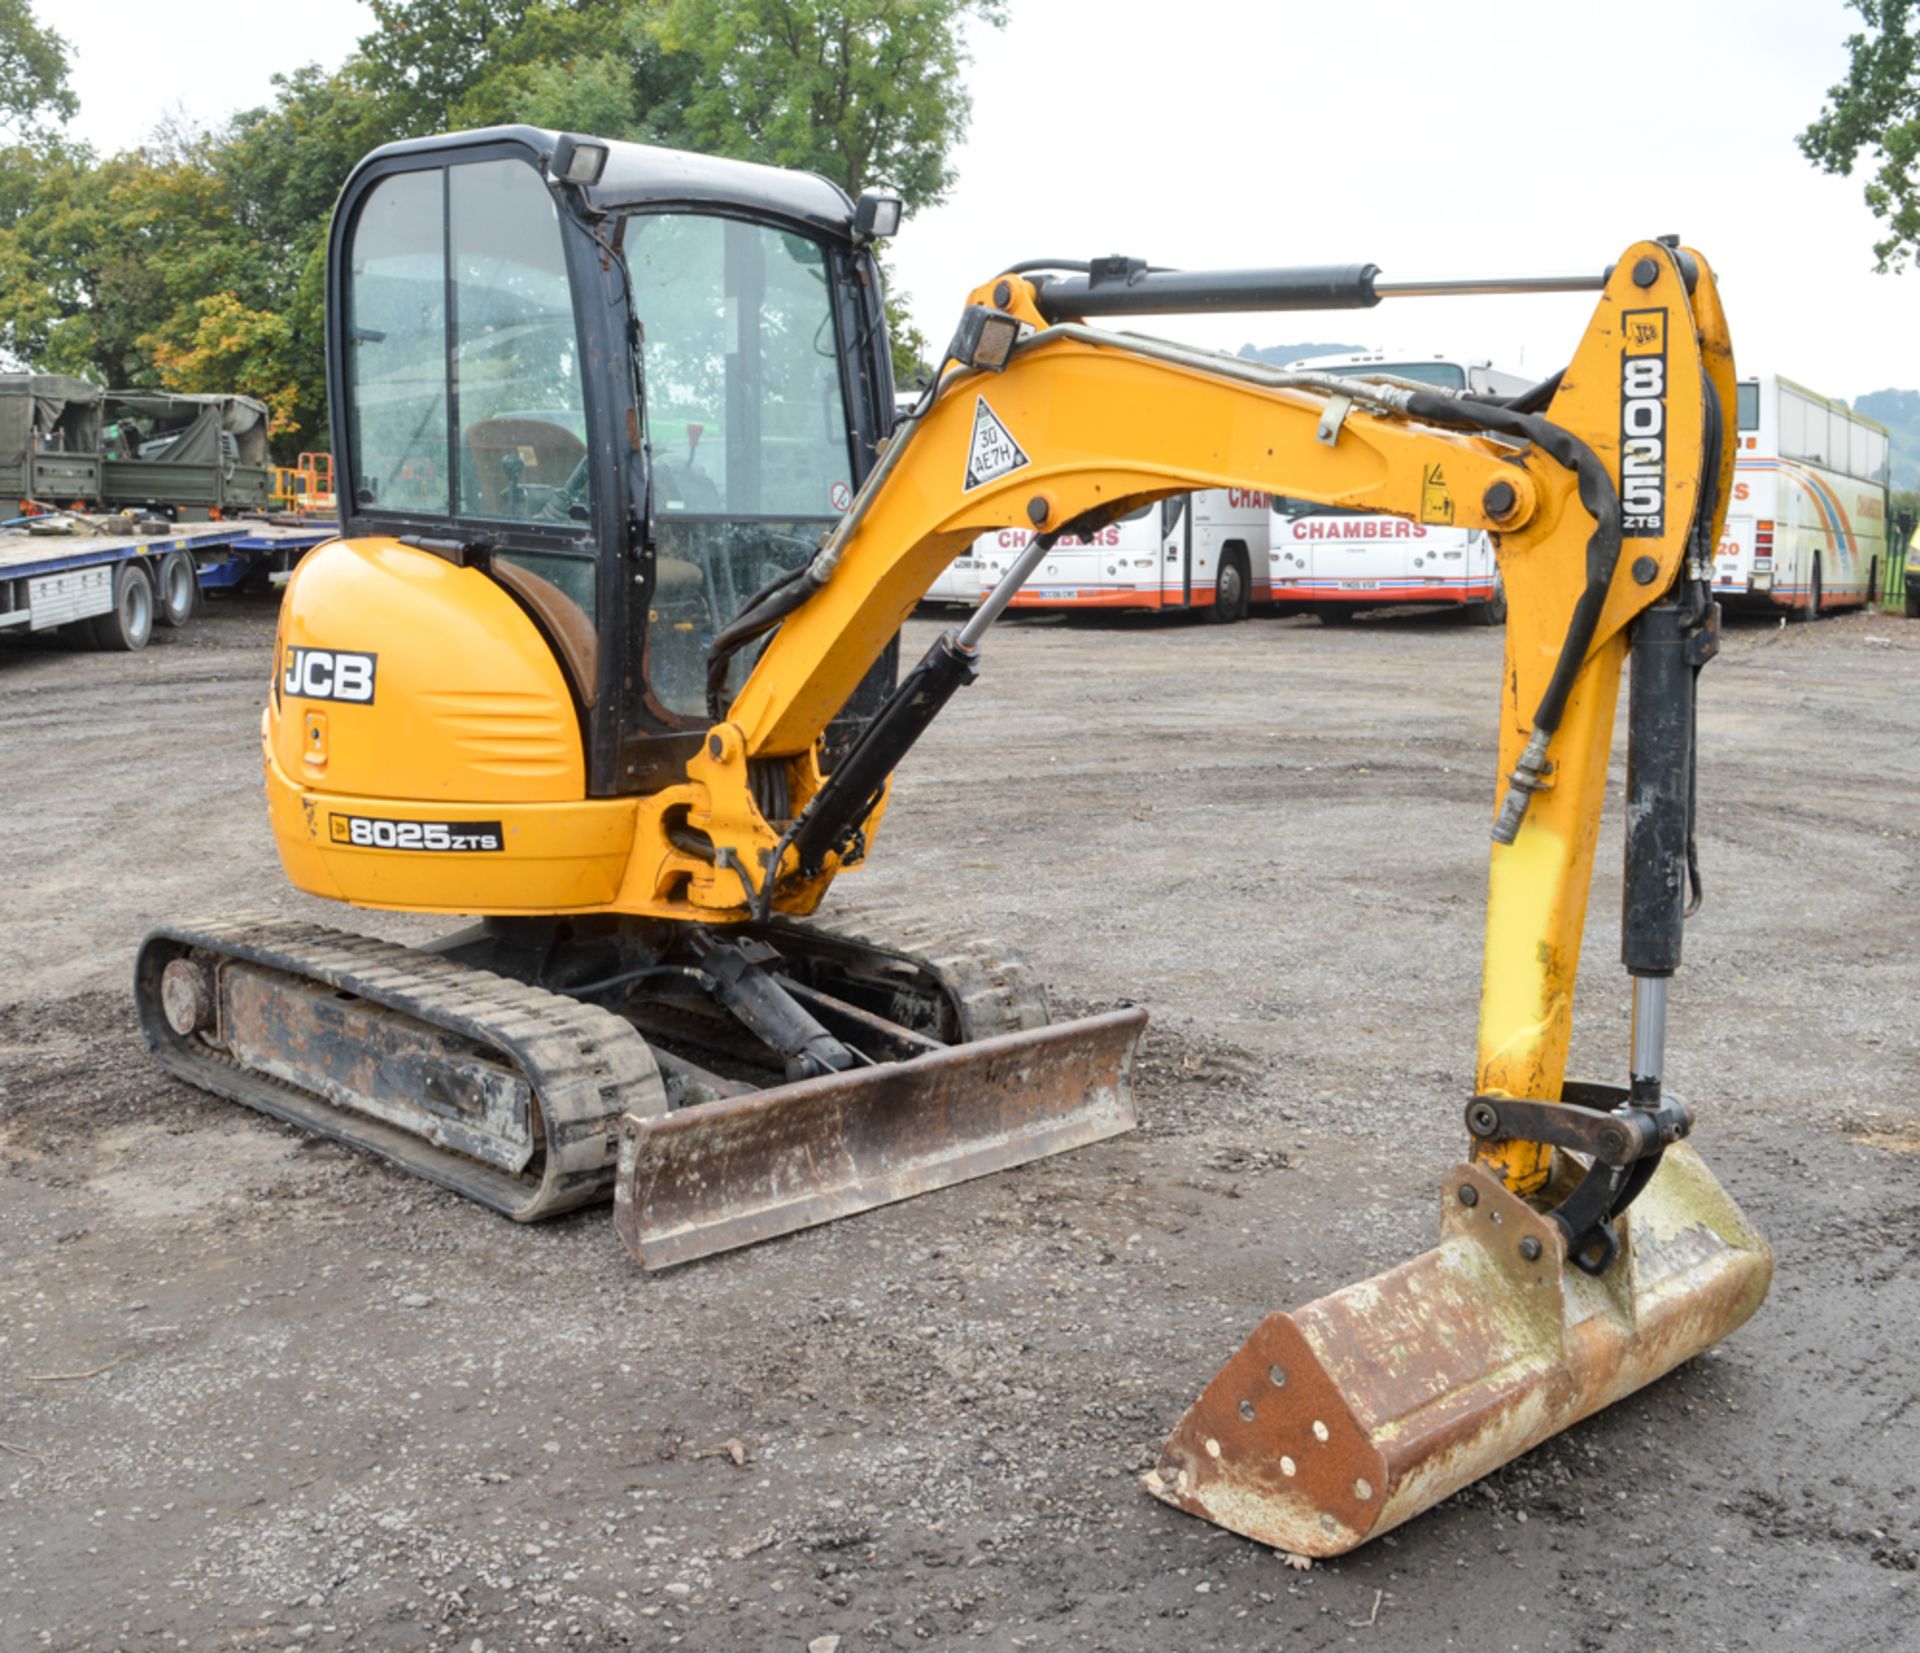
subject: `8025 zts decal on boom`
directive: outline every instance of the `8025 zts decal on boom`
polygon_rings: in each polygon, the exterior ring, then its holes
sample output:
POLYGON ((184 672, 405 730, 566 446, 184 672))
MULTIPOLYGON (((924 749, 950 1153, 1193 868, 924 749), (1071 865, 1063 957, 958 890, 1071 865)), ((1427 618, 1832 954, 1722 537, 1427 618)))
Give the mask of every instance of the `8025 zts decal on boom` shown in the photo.
POLYGON ((1626 311, 1622 317, 1621 477, 1622 531, 1625 537, 1658 538, 1664 534, 1666 471, 1667 380, 1666 309, 1626 311))

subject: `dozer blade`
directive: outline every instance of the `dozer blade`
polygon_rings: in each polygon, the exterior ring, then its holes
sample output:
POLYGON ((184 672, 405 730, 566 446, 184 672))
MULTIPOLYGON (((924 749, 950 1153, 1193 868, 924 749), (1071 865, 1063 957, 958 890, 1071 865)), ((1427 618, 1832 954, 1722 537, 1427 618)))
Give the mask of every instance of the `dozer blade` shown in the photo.
POLYGON ((809 1080, 648 1117, 623 1117, 615 1192, 617 1227, 636 1260, 646 1268, 662 1268, 795 1231, 1089 1144, 1134 1128, 1131 1064, 1147 1015, 1137 1008, 980 1040, 902 1061, 809 1080))
POLYGON ((1315 1557, 1337 1556, 1410 1519, 1551 1436, 1668 1372, 1744 1324, 1763 1300, 1773 1271, 1770 1250, 1690 1147, 1669 1147, 1659 1169, 1618 1225, 1623 1247, 1610 1271, 1596 1279, 1569 1265, 1560 1229, 1477 1166, 1457 1166, 1442 1188, 1442 1243, 1398 1268, 1262 1322, 1182 1419, 1144 1485, 1161 1500, 1278 1549, 1315 1557))

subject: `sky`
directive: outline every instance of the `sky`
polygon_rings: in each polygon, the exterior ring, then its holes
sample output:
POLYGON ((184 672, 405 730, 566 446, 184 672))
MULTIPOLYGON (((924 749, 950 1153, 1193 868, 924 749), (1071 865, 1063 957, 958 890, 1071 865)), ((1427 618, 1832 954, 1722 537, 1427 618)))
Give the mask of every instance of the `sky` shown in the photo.
MULTIPOLYGON (((1840 0, 1622 0, 1602 9, 1573 0, 1347 0, 1181 0, 1171 8, 1124 0, 1010 0, 1006 29, 973 28, 973 118, 950 199, 909 219, 889 258, 917 322, 937 346, 949 335, 966 292, 1019 258, 1124 253, 1190 269, 1372 261, 1388 279, 1598 272, 1634 240, 1677 231, 1719 274, 1742 373, 1777 371, 1832 396, 1920 384, 1920 275, 1874 275, 1876 223, 1861 201, 1861 181, 1817 174, 1793 143, 1847 67, 1844 40, 1859 20, 1840 0)), ((105 150, 135 143, 171 112, 205 124, 271 96, 270 75, 313 59, 335 65, 372 21, 359 0, 301 0, 296 27, 282 8, 209 0, 167 11, 165 31, 141 26, 153 8, 120 0, 49 8, 40 8, 76 46, 77 133, 105 150)), ((1316 340, 1471 356, 1544 376, 1569 355, 1592 307, 1588 298, 1389 300, 1373 311, 1145 320, 1139 328, 1223 348, 1316 340)))

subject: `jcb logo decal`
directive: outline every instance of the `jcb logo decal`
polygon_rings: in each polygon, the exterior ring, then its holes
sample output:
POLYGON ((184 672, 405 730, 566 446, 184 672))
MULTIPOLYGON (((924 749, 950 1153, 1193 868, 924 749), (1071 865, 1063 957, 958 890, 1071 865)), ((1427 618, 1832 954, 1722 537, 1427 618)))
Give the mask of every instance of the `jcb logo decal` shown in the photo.
POLYGON ((312 700, 327 700, 359 704, 374 703, 376 654, 296 647, 288 649, 281 687, 286 694, 312 700))
POLYGON ((1659 538, 1664 534, 1665 481, 1667 440, 1667 310, 1626 311, 1622 317, 1621 484, 1624 537, 1659 538))

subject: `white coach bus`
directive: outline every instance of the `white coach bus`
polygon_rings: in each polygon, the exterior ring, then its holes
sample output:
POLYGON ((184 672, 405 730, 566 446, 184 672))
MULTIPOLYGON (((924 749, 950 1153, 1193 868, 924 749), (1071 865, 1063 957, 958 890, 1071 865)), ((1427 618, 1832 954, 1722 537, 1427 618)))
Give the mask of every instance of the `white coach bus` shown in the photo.
MULTIPOLYGON (((1011 606, 1024 609, 1191 610, 1221 624, 1245 618, 1252 604, 1268 602, 1268 544, 1271 498, 1265 492, 1212 488, 1145 506, 1088 537, 1063 537, 1014 598, 1011 606)), ((974 543, 973 559, 981 590, 990 589, 1032 539, 1030 530, 1009 528, 984 534, 974 543)))
POLYGON ((1890 439, 1884 426, 1791 381, 1769 374, 1742 380, 1738 386, 1737 422, 1739 435, 1733 496, 1715 561, 1713 592, 1731 605, 1777 606, 1814 620, 1824 609, 1872 603, 1880 594, 1888 573, 1890 439))
MULTIPOLYGON (((1506 614, 1490 535, 1482 531, 1409 522, 1400 518, 1329 507, 1297 499, 1275 497, 1269 541, 1269 589, 1273 602, 1310 608, 1325 624, 1346 621, 1361 609, 1400 604, 1444 603, 1470 606, 1474 617, 1494 625, 1506 614)), ((1480 395, 1512 396, 1529 387, 1529 380, 1480 362, 1379 352, 1305 359, 1288 364, 1288 368, 1355 377, 1386 375, 1480 395)))

